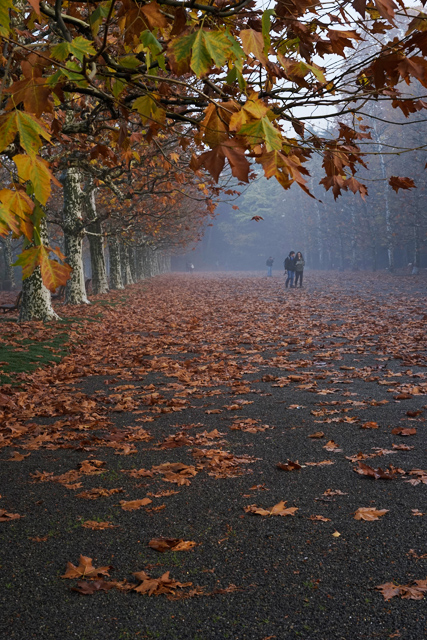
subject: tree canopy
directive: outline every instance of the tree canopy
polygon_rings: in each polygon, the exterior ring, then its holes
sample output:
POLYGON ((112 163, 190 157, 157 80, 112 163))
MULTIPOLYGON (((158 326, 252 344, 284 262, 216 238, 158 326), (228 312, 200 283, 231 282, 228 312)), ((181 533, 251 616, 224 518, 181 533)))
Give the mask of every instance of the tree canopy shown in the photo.
MULTIPOLYGON (((100 171, 101 180, 107 176, 104 170, 124 164, 131 173, 145 155, 135 147, 154 148, 162 155, 160 139, 172 135, 178 148, 166 159, 172 172, 184 161, 192 172, 208 171, 216 182, 227 164, 238 181, 249 181, 252 163, 260 164, 267 178, 275 177, 285 190, 295 182, 308 193, 306 163, 314 153, 323 156, 323 186, 337 197, 343 190, 366 195, 366 187, 355 178, 358 165, 366 166, 359 143, 371 135, 362 115, 367 102, 387 100, 405 116, 425 108, 427 104, 407 88, 413 80, 427 87, 427 17, 394 0, 313 2, 309 1, 279 0, 262 7, 251 0, 215 0, 210 2, 187 0, 111 0, 99 2, 92 0, 4 0, 0 7, 1 79, 0 158, 10 177, 0 192, 0 234, 24 235, 28 246, 19 260, 26 277, 39 264, 45 283, 53 289, 68 278, 69 267, 49 258, 52 248, 43 244, 40 226, 53 183, 60 186, 54 171, 66 160, 68 166, 83 160, 100 171), (323 136, 309 127, 314 118, 323 118, 328 114, 351 115, 338 125, 336 136, 323 136)), ((394 190, 413 187, 411 178, 394 176, 389 181, 394 190)), ((55 258, 64 259, 57 249, 55 258)))

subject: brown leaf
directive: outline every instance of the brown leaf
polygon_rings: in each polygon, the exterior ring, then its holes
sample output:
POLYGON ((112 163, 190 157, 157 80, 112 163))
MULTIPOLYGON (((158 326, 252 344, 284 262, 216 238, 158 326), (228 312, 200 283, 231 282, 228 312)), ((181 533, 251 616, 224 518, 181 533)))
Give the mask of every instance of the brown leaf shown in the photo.
POLYGON ((313 515, 309 517, 310 520, 315 521, 321 521, 326 522, 330 521, 330 519, 325 517, 321 515, 313 515))
POLYGON ((373 508, 365 508, 361 507, 356 510, 354 517, 354 519, 359 520, 372 521, 377 520, 388 512, 389 510, 384 509, 380 510, 373 508))
POLYGON ((83 581, 79 581, 76 586, 71 589, 84 595, 91 595, 96 592, 101 591, 108 591, 115 588, 116 584, 113 582, 107 582, 103 580, 95 580, 91 582, 83 581))
POLYGON ((174 580, 169 577, 169 571, 165 573, 159 578, 155 579, 148 576, 144 571, 133 573, 140 582, 140 584, 134 588, 135 591, 142 594, 152 595, 173 594, 176 589, 181 589, 192 585, 192 582, 182 583, 174 580))
POLYGON ((298 461, 294 462, 293 462, 288 459, 288 463, 278 463, 276 466, 278 469, 286 471, 293 471, 298 470, 298 471, 302 468, 298 461))
POLYGON ((320 431, 318 432, 316 432, 308 436, 310 438, 315 439, 319 439, 325 436, 324 432, 320 431))
POLYGON ((418 432, 416 428, 409 428, 397 427, 393 429, 391 433, 395 435, 408 436, 414 435, 418 432))
POLYGON ((93 567, 91 558, 81 555, 79 561, 79 565, 76 567, 70 562, 67 563, 66 573, 60 577, 70 579, 82 577, 97 578, 102 575, 109 576, 109 572, 112 568, 112 566, 101 567, 97 569, 98 568, 93 567))
POLYGON ((5 521, 9 521, 17 519, 24 517, 19 514, 9 513, 4 509, 0 509, 0 522, 5 521))
POLYGON ((361 475, 365 475, 369 477, 373 477, 375 480, 380 479, 384 479, 391 480, 395 476, 388 472, 384 471, 380 468, 375 469, 366 464, 362 462, 358 462, 358 468, 352 469, 357 473, 361 475))
POLYGON ((148 544, 151 548, 155 550, 160 552, 164 552, 169 550, 178 551, 186 551, 191 549, 198 545, 197 543, 192 541, 184 541, 183 539, 163 538, 156 538, 151 540, 148 544))
POLYGON ((81 498, 90 499, 97 499, 101 497, 107 497, 124 491, 123 488, 108 489, 102 488, 94 488, 77 494, 77 497, 81 498))
POLYGON ((369 421, 364 423, 361 425, 361 428, 366 429, 378 429, 378 423, 373 421, 369 421))
POLYGON ((257 515, 268 516, 286 516, 291 515, 292 517, 299 508, 294 507, 286 508, 286 501, 282 501, 272 507, 266 509, 259 507, 255 505, 249 505, 243 509, 247 513, 252 513, 257 515))
POLYGON ((415 184, 413 179, 406 177, 402 177, 392 176, 389 180, 389 184, 396 193, 397 193, 399 189, 406 189, 404 190, 415 188, 415 184))
POLYGON ((116 525, 111 524, 113 523, 107 522, 101 522, 88 520, 83 522, 82 525, 85 528, 89 528, 93 530, 102 530, 110 528, 115 528, 116 525))
POLYGON ((21 461, 25 459, 26 457, 30 456, 30 453, 26 454, 22 454, 16 451, 14 451, 12 455, 8 460, 9 461, 21 461))
POLYGON ((129 501, 121 500, 120 502, 120 506, 121 504, 123 510, 128 511, 138 510, 139 509, 143 506, 145 506, 153 502, 150 498, 144 498, 142 499, 138 499, 129 501))

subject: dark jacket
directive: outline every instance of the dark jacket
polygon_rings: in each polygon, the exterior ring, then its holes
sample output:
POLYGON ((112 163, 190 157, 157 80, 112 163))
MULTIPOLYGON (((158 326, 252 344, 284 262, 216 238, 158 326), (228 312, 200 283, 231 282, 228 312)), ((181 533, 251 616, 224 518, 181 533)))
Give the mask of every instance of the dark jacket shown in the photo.
POLYGON ((295 271, 295 263, 296 259, 297 258, 288 256, 285 260, 284 262, 284 266, 285 270, 290 271, 295 271))
POLYGON ((302 272, 304 268, 305 264, 305 261, 302 259, 296 259, 295 262, 295 271, 300 272, 302 272))
POLYGON ((273 265, 274 261, 274 259, 273 258, 269 258, 268 260, 267 258, 266 265, 270 267, 273 265))

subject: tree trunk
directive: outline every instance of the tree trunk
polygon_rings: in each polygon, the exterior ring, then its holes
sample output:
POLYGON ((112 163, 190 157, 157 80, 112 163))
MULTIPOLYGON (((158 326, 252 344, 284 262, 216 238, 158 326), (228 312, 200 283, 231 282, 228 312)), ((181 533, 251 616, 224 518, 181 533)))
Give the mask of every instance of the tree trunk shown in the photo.
POLYGON ((351 223, 352 221, 351 230, 351 267, 352 271, 358 271, 357 252, 357 225, 356 214, 354 206, 350 204, 351 208, 351 223))
POLYGON ((421 243, 420 234, 420 228, 421 224, 418 215, 415 216, 413 231, 414 231, 414 252, 413 257, 412 270, 411 275, 418 275, 419 271, 420 261, 421 243))
POLYGON ((4 239, 4 252, 5 274, 5 290, 11 290, 15 288, 15 284, 14 271, 12 265, 13 260, 12 251, 12 243, 11 236, 7 235, 4 239))
MULTIPOLYGON (((87 236, 89 241, 92 275, 92 282, 91 282, 93 294, 100 294, 108 292, 108 283, 103 245, 103 239, 102 222, 99 220, 87 226, 87 236)), ((96 212, 95 191, 92 180, 90 180, 87 191, 85 195, 86 199, 86 208, 89 219, 96 219, 96 212)))
MULTIPOLYGON (((50 291, 43 285, 40 269, 40 267, 36 267, 32 274, 27 278, 23 280, 22 287, 22 297, 19 316, 19 322, 29 321, 33 320, 45 322, 60 319, 52 307, 50 291)), ((40 233, 43 244, 47 244, 47 227, 45 219, 42 219, 40 225, 40 233)))
POLYGON ((374 138, 377 144, 378 154, 380 162, 381 173, 384 184, 384 200, 385 212, 386 234, 388 261, 388 268, 390 272, 393 272, 395 267, 394 260, 394 252, 395 244, 393 230, 393 221, 390 207, 388 183, 387 178, 387 171, 382 151, 382 147, 376 123, 374 119, 373 129, 374 133, 374 138))
POLYGON ((115 290, 124 288, 122 280, 121 270, 120 247, 118 238, 114 235, 110 235, 108 241, 109 250, 110 272, 110 289, 115 290))
POLYGON ((133 284, 132 274, 130 268, 128 247, 122 242, 120 242, 120 255, 121 265, 122 279, 124 286, 128 285, 133 284))
POLYGON ((127 250, 128 256, 129 264, 132 281, 132 283, 136 283, 138 280, 136 270, 136 252, 134 247, 128 246, 128 252, 127 250))
POLYGON ((84 304, 90 304, 86 294, 82 254, 82 241, 84 233, 82 225, 83 213, 83 193, 80 186, 81 172, 77 167, 70 167, 67 172, 63 182, 64 196, 63 219, 64 243, 65 254, 67 262, 72 269, 71 276, 67 283, 65 293, 65 303, 73 305, 84 304))

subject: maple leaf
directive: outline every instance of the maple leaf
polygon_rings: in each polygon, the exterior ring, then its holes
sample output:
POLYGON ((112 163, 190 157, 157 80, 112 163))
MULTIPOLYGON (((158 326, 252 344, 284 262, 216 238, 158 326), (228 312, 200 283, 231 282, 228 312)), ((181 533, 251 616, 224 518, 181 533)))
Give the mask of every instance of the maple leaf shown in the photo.
POLYGON ((83 581, 79 581, 76 586, 72 588, 72 591, 75 591, 84 595, 91 595, 96 592, 101 591, 108 591, 116 587, 116 582, 107 582, 103 580, 95 580, 91 582, 83 581))
POLYGON ((83 521, 82 526, 85 528, 89 528, 93 530, 102 530, 115 527, 116 526, 109 522, 103 522, 87 520, 89 521, 83 521))
POLYGON ((391 433, 395 435, 408 436, 414 435, 418 432, 416 428, 411 428, 397 427, 393 429, 391 433))
POLYGON ((288 459, 287 463, 278 463, 276 466, 278 469, 286 471, 292 471, 296 470, 298 471, 302 468, 298 461, 294 462, 293 462, 288 459))
POLYGON ((365 508, 361 507, 356 510, 354 517, 354 519, 359 520, 371 521, 378 520, 382 516, 386 514, 389 510, 386 509, 378 510, 374 508, 365 508))
POLYGON ((390 473, 391 472, 384 471, 380 468, 375 469, 364 463, 359 461, 358 464, 358 468, 354 468, 355 472, 361 475, 365 475, 369 477, 373 477, 375 480, 380 479, 385 479, 390 480, 394 478, 394 474, 390 473))
POLYGON ((385 583, 376 587, 375 588, 381 592, 385 600, 387 601, 400 594, 400 586, 393 583, 385 583))
POLYGON ((17 519, 24 517, 19 514, 7 512, 5 509, 0 509, 0 522, 5 522, 17 519))
POLYGON ((170 578, 170 573, 169 571, 165 573, 159 578, 151 578, 144 571, 140 571, 133 574, 140 582, 140 584, 133 588, 136 592, 150 596, 152 595, 173 594, 176 589, 182 589, 192 585, 192 582, 182 583, 170 578))
POLYGON ((79 563, 77 567, 70 562, 68 562, 65 574, 60 577, 70 579, 83 577, 90 578, 98 578, 102 575, 105 576, 109 576, 109 571, 114 567, 110 566, 95 568, 92 563, 92 558, 81 555, 80 554, 79 563))
POLYGON ((271 507, 266 509, 259 507, 255 505, 250 505, 244 508, 245 512, 263 516, 287 516, 289 515, 294 516, 298 508, 294 507, 290 507, 286 508, 286 501, 282 501, 271 507))
POLYGON ((120 506, 121 504, 123 510, 127 511, 131 511, 139 509, 143 506, 145 506, 153 502, 152 501, 152 500, 148 498, 142 498, 144 499, 139 499, 128 501, 120 500, 120 506))
POLYGON ((399 189, 406 189, 404 190, 415 188, 415 184, 413 179, 405 177, 405 178, 393 176, 389 180, 390 185, 397 194, 399 189))
POLYGON ((176 551, 186 551, 194 548, 198 543, 191 541, 184 541, 183 539, 167 538, 156 538, 151 540, 148 544, 151 548, 155 550, 160 552, 164 552, 169 550, 176 551))

